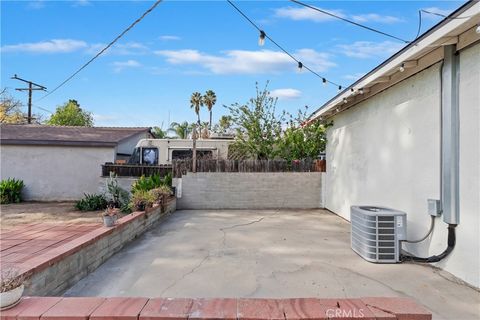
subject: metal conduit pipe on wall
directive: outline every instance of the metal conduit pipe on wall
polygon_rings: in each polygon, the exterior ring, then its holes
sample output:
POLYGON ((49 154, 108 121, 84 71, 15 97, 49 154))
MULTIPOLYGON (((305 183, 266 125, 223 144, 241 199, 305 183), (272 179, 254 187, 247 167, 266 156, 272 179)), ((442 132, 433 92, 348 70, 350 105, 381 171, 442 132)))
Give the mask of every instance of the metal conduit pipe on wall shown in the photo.
POLYGON ((441 93, 441 175, 440 179, 441 183, 440 202, 444 222, 448 224, 448 234, 447 247, 441 254, 432 256, 426 258, 409 255, 402 255, 402 261, 412 261, 428 263, 437 262, 449 255, 454 249, 456 241, 455 229, 460 220, 459 191, 459 75, 460 71, 459 66, 459 55, 456 49, 456 45, 448 45, 444 47, 444 58, 441 69, 441 83, 440 87, 441 93))

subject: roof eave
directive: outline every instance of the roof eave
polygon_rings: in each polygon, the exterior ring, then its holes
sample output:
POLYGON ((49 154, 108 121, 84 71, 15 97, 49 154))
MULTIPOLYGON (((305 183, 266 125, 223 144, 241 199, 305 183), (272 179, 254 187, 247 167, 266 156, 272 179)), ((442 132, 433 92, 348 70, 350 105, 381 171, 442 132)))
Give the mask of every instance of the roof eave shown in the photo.
MULTIPOLYGON (((403 63, 410 61, 413 56, 420 53, 427 48, 431 48, 431 45, 437 42, 459 27, 466 23, 470 23, 480 16, 480 3, 477 1, 469 1, 423 34, 376 67, 351 85, 346 88, 324 104, 310 115, 310 120, 315 120, 335 108, 345 100, 352 96, 351 88, 357 89, 370 87, 373 84, 378 82, 383 77, 399 67, 403 63), (451 19, 455 17, 469 17, 464 19, 451 19)), ((439 43, 438 46, 439 47, 446 43, 439 43)))

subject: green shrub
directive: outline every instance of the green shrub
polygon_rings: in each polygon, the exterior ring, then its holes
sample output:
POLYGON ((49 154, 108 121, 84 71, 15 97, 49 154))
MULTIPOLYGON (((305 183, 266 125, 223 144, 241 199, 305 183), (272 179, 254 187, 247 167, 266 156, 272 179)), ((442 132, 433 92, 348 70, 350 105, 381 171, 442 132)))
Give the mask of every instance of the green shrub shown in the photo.
POLYGON ((163 185, 170 187, 172 186, 172 182, 173 180, 172 175, 169 171, 169 173, 167 173, 163 179, 163 185))
POLYGON ((21 193, 24 186, 23 180, 19 180, 12 178, 0 181, 0 200, 1 204, 18 203, 22 201, 22 197, 21 193))
POLYGON ((149 192, 152 196, 154 200, 154 203, 158 203, 162 202, 164 198, 168 197, 171 193, 171 188, 165 185, 151 190, 149 192))
POLYGON ((131 207, 136 210, 140 211, 144 211, 147 208, 152 207, 155 200, 153 195, 150 192, 146 191, 142 191, 140 190, 135 192, 132 196, 131 201, 131 207))
POLYGON ((132 192, 133 194, 137 192, 138 191, 147 191, 164 186, 169 186, 169 188, 172 184, 172 177, 171 173, 168 173, 165 177, 161 178, 159 174, 155 174, 147 177, 143 176, 142 176, 132 184, 132 192))
POLYGON ((107 208, 107 201, 104 195, 98 194, 84 194, 84 198, 76 202, 75 207, 77 209, 81 211, 91 211, 102 210, 106 208, 107 208))

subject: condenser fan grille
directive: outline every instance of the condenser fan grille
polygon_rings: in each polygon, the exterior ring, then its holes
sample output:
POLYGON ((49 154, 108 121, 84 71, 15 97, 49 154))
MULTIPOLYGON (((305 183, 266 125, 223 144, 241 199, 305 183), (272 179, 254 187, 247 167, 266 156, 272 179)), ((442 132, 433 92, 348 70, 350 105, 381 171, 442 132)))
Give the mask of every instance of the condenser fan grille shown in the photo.
POLYGON ((385 208, 375 207, 352 207, 351 214, 351 244, 354 251, 368 261, 382 263, 393 263, 398 262, 399 252, 399 243, 397 235, 397 226, 396 215, 394 213, 398 212, 400 215, 404 215, 404 213, 385 208))

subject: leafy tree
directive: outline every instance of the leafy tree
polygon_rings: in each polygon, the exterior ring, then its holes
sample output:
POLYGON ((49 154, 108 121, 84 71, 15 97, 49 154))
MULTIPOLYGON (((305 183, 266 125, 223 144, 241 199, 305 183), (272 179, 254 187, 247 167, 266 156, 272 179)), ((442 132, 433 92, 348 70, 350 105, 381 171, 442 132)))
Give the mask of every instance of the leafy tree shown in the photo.
POLYGON ((212 125, 212 109, 215 104, 217 100, 217 98, 215 92, 211 90, 207 90, 203 98, 204 103, 208 109, 209 113, 209 129, 211 129, 212 125))
MULTIPOLYGON (((9 93, 5 87, 0 93, 0 123, 9 124, 23 124, 27 123, 27 114, 22 111, 23 104, 18 100, 12 97, 9 93)), ((32 115, 36 123, 40 123, 42 118, 38 115, 32 115)))
POLYGON ((190 100, 191 106, 191 108, 193 108, 198 118, 198 123, 200 126, 200 108, 204 106, 203 96, 198 92, 194 92, 191 96, 190 100))
POLYGON ((314 159, 318 157, 320 153, 325 150, 326 142, 326 128, 331 124, 325 124, 318 120, 308 121, 307 113, 308 107, 305 107, 305 111, 299 110, 296 119, 291 118, 290 124, 284 131, 282 138, 279 143, 280 152, 280 156, 285 159, 290 161, 292 160, 309 158, 314 159))
POLYGON ((187 139, 188 135, 190 131, 190 125, 187 121, 181 122, 183 123, 172 122, 168 131, 174 132, 178 138, 183 139, 187 139))
POLYGON ((273 159, 278 158, 290 161, 308 158, 315 159, 325 150, 326 140, 326 128, 331 124, 326 124, 320 121, 308 121, 307 107, 298 111, 297 117, 290 116, 290 122, 285 121, 288 114, 284 111, 277 114, 276 105, 277 100, 271 97, 267 89, 268 83, 263 90, 259 90, 257 83, 256 97, 251 99, 246 105, 232 104, 229 108, 231 118, 220 119, 227 124, 231 121, 236 131, 235 142, 229 147, 229 156, 238 159, 273 159))
POLYGON ((235 103, 228 107, 232 121, 235 126, 236 134, 236 139, 231 148, 232 157, 240 158, 263 159, 271 159, 276 158, 279 154, 279 143, 282 137, 282 124, 285 120, 285 111, 277 116, 276 109, 277 99, 270 96, 270 92, 267 90, 268 82, 263 90, 259 90, 257 82, 256 89, 256 97, 249 100, 246 104, 242 105, 235 103))
POLYGON ((57 107, 56 111, 50 118, 47 122, 48 125, 75 126, 85 126, 89 127, 93 126, 93 118, 91 113, 82 109, 76 100, 71 99, 66 103, 63 106, 57 107))

